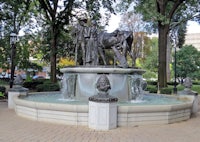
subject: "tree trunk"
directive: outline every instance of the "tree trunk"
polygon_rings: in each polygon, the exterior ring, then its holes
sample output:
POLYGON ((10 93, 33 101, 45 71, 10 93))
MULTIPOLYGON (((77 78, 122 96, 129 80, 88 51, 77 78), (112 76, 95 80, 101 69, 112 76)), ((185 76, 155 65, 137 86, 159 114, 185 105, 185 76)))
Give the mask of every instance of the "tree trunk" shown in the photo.
POLYGON ((166 59, 167 61, 167 41, 168 27, 170 26, 166 25, 163 25, 159 23, 158 25, 159 35, 159 43, 158 41, 159 47, 159 55, 158 59, 159 63, 158 72, 158 82, 159 88, 167 87, 167 74, 166 70, 167 64, 166 59))
POLYGON ((51 34, 51 50, 50 57, 51 67, 51 71, 50 76, 51 82, 55 83, 57 81, 56 74, 56 39, 57 41, 56 36, 55 29, 52 25, 51 34))

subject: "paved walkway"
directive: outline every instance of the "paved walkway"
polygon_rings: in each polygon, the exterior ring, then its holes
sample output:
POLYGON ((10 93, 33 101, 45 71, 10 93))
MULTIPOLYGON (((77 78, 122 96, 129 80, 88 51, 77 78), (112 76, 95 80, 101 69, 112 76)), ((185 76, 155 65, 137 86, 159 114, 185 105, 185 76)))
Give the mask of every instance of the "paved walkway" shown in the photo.
POLYGON ((81 127, 53 124, 42 122, 33 121, 17 116, 14 111, 7 108, 7 102, 0 102, 0 142, 200 142, 200 111, 197 116, 189 120, 178 123, 165 125, 156 125, 133 127, 122 127, 108 131, 97 131, 90 129, 87 127, 81 127))

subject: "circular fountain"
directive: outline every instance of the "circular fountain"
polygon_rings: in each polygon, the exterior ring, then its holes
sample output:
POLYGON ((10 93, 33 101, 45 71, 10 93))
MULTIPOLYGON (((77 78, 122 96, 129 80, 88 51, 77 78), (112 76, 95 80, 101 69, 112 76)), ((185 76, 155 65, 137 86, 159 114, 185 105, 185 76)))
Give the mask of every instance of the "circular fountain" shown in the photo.
POLYGON ((92 68, 71 67, 73 68, 65 68, 61 70, 64 72, 63 87, 61 92, 30 93, 27 95, 22 95, 14 97, 15 106, 15 110, 18 115, 35 120, 48 122, 65 124, 70 125, 81 125, 88 126, 89 117, 89 113, 88 98, 92 96, 97 94, 96 83, 99 77, 103 74, 107 76, 110 82, 111 86, 109 93, 110 95, 118 98, 117 109, 117 126, 132 126, 150 124, 164 124, 173 123, 189 119, 191 115, 191 111, 193 103, 194 97, 185 95, 174 96, 170 96, 154 94, 147 94, 143 92, 142 87, 142 74, 144 71, 140 69, 107 68, 98 67, 92 68))
MULTIPOLYGON (((117 126, 132 126, 150 124, 164 124, 173 123, 189 119, 190 118, 194 97, 185 95, 183 96, 169 96, 154 94, 147 94, 142 90, 145 88, 146 84, 141 75, 145 72, 145 70, 127 67, 126 55, 125 54, 130 48, 132 36, 131 32, 117 31, 111 34, 105 33, 102 35, 97 35, 99 40, 96 44, 94 42, 95 35, 91 39, 86 41, 89 43, 81 44, 87 40, 81 40, 81 43, 77 42, 76 48, 83 45, 88 45, 82 49, 83 51, 82 58, 83 66, 68 67, 61 69, 63 73, 62 87, 61 92, 59 92, 30 93, 27 95, 14 96, 15 108, 16 113, 21 116, 35 120, 49 122, 71 125, 83 125, 88 126, 89 120, 89 106, 88 104, 89 98, 98 94, 97 80, 103 75, 107 77, 111 88, 108 92, 109 95, 105 95, 105 97, 112 96, 116 102, 118 99, 116 115, 117 126), (106 65, 105 58, 101 50, 107 48, 113 49, 118 65, 111 67, 106 65), (99 65, 98 58, 102 57, 105 66, 99 65), (94 45, 100 45, 98 47, 94 45), (120 52, 122 48, 123 52, 120 52)), ((77 61, 77 52, 74 60, 77 61)), ((94 26, 89 30, 93 31, 94 26)), ((102 115, 106 115, 103 112, 102 115)), ((97 98, 97 100, 102 100, 97 98)))

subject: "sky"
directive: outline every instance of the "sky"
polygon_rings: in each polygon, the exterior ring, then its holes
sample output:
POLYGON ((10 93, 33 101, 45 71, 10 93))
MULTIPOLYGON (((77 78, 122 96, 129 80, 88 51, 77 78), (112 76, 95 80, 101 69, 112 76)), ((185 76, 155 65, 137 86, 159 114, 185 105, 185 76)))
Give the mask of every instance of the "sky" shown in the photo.
MULTIPOLYGON (((109 25, 110 26, 106 27, 107 32, 109 32, 109 33, 114 31, 114 30, 118 28, 120 20, 120 16, 118 15, 116 15, 112 14, 110 19, 109 21, 109 25)), ((193 21, 189 21, 187 27, 187 33, 200 33, 200 24, 197 24, 199 23, 193 21)))
POLYGON ((200 26, 197 22, 189 21, 188 24, 187 29, 187 33, 200 33, 200 26))
MULTIPOLYGON (((109 22, 109 26, 106 27, 107 32, 110 33, 117 29, 119 26, 120 18, 122 18, 118 15, 116 15, 112 14, 110 19, 109 22)), ((196 23, 198 22, 189 21, 188 24, 187 29, 187 33, 200 33, 200 24, 196 23)), ((25 34, 23 33, 23 32, 19 34, 21 35, 25 34)))

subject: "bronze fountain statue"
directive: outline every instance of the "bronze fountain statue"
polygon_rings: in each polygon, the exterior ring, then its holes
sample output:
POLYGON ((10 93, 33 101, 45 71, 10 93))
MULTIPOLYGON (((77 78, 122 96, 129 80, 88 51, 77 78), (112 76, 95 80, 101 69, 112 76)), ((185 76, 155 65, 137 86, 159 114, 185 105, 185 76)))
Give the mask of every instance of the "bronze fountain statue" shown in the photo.
POLYGON ((128 52, 132 58, 133 55, 131 49, 132 44, 133 40, 133 33, 130 31, 122 31, 116 30, 112 33, 108 33, 104 31, 99 31, 97 28, 97 23, 93 20, 89 26, 88 23, 88 19, 84 18, 83 19, 79 19, 79 21, 72 33, 74 37, 75 51, 75 61, 77 66, 77 57, 80 56, 78 50, 81 49, 82 51, 82 61, 83 65, 90 66, 95 66, 100 65, 99 62, 99 57, 101 57, 103 61, 104 65, 107 65, 105 54, 104 54, 106 49, 111 49, 114 53, 115 58, 118 63, 117 67, 126 68, 128 67, 127 58, 126 60, 127 54, 128 52))

